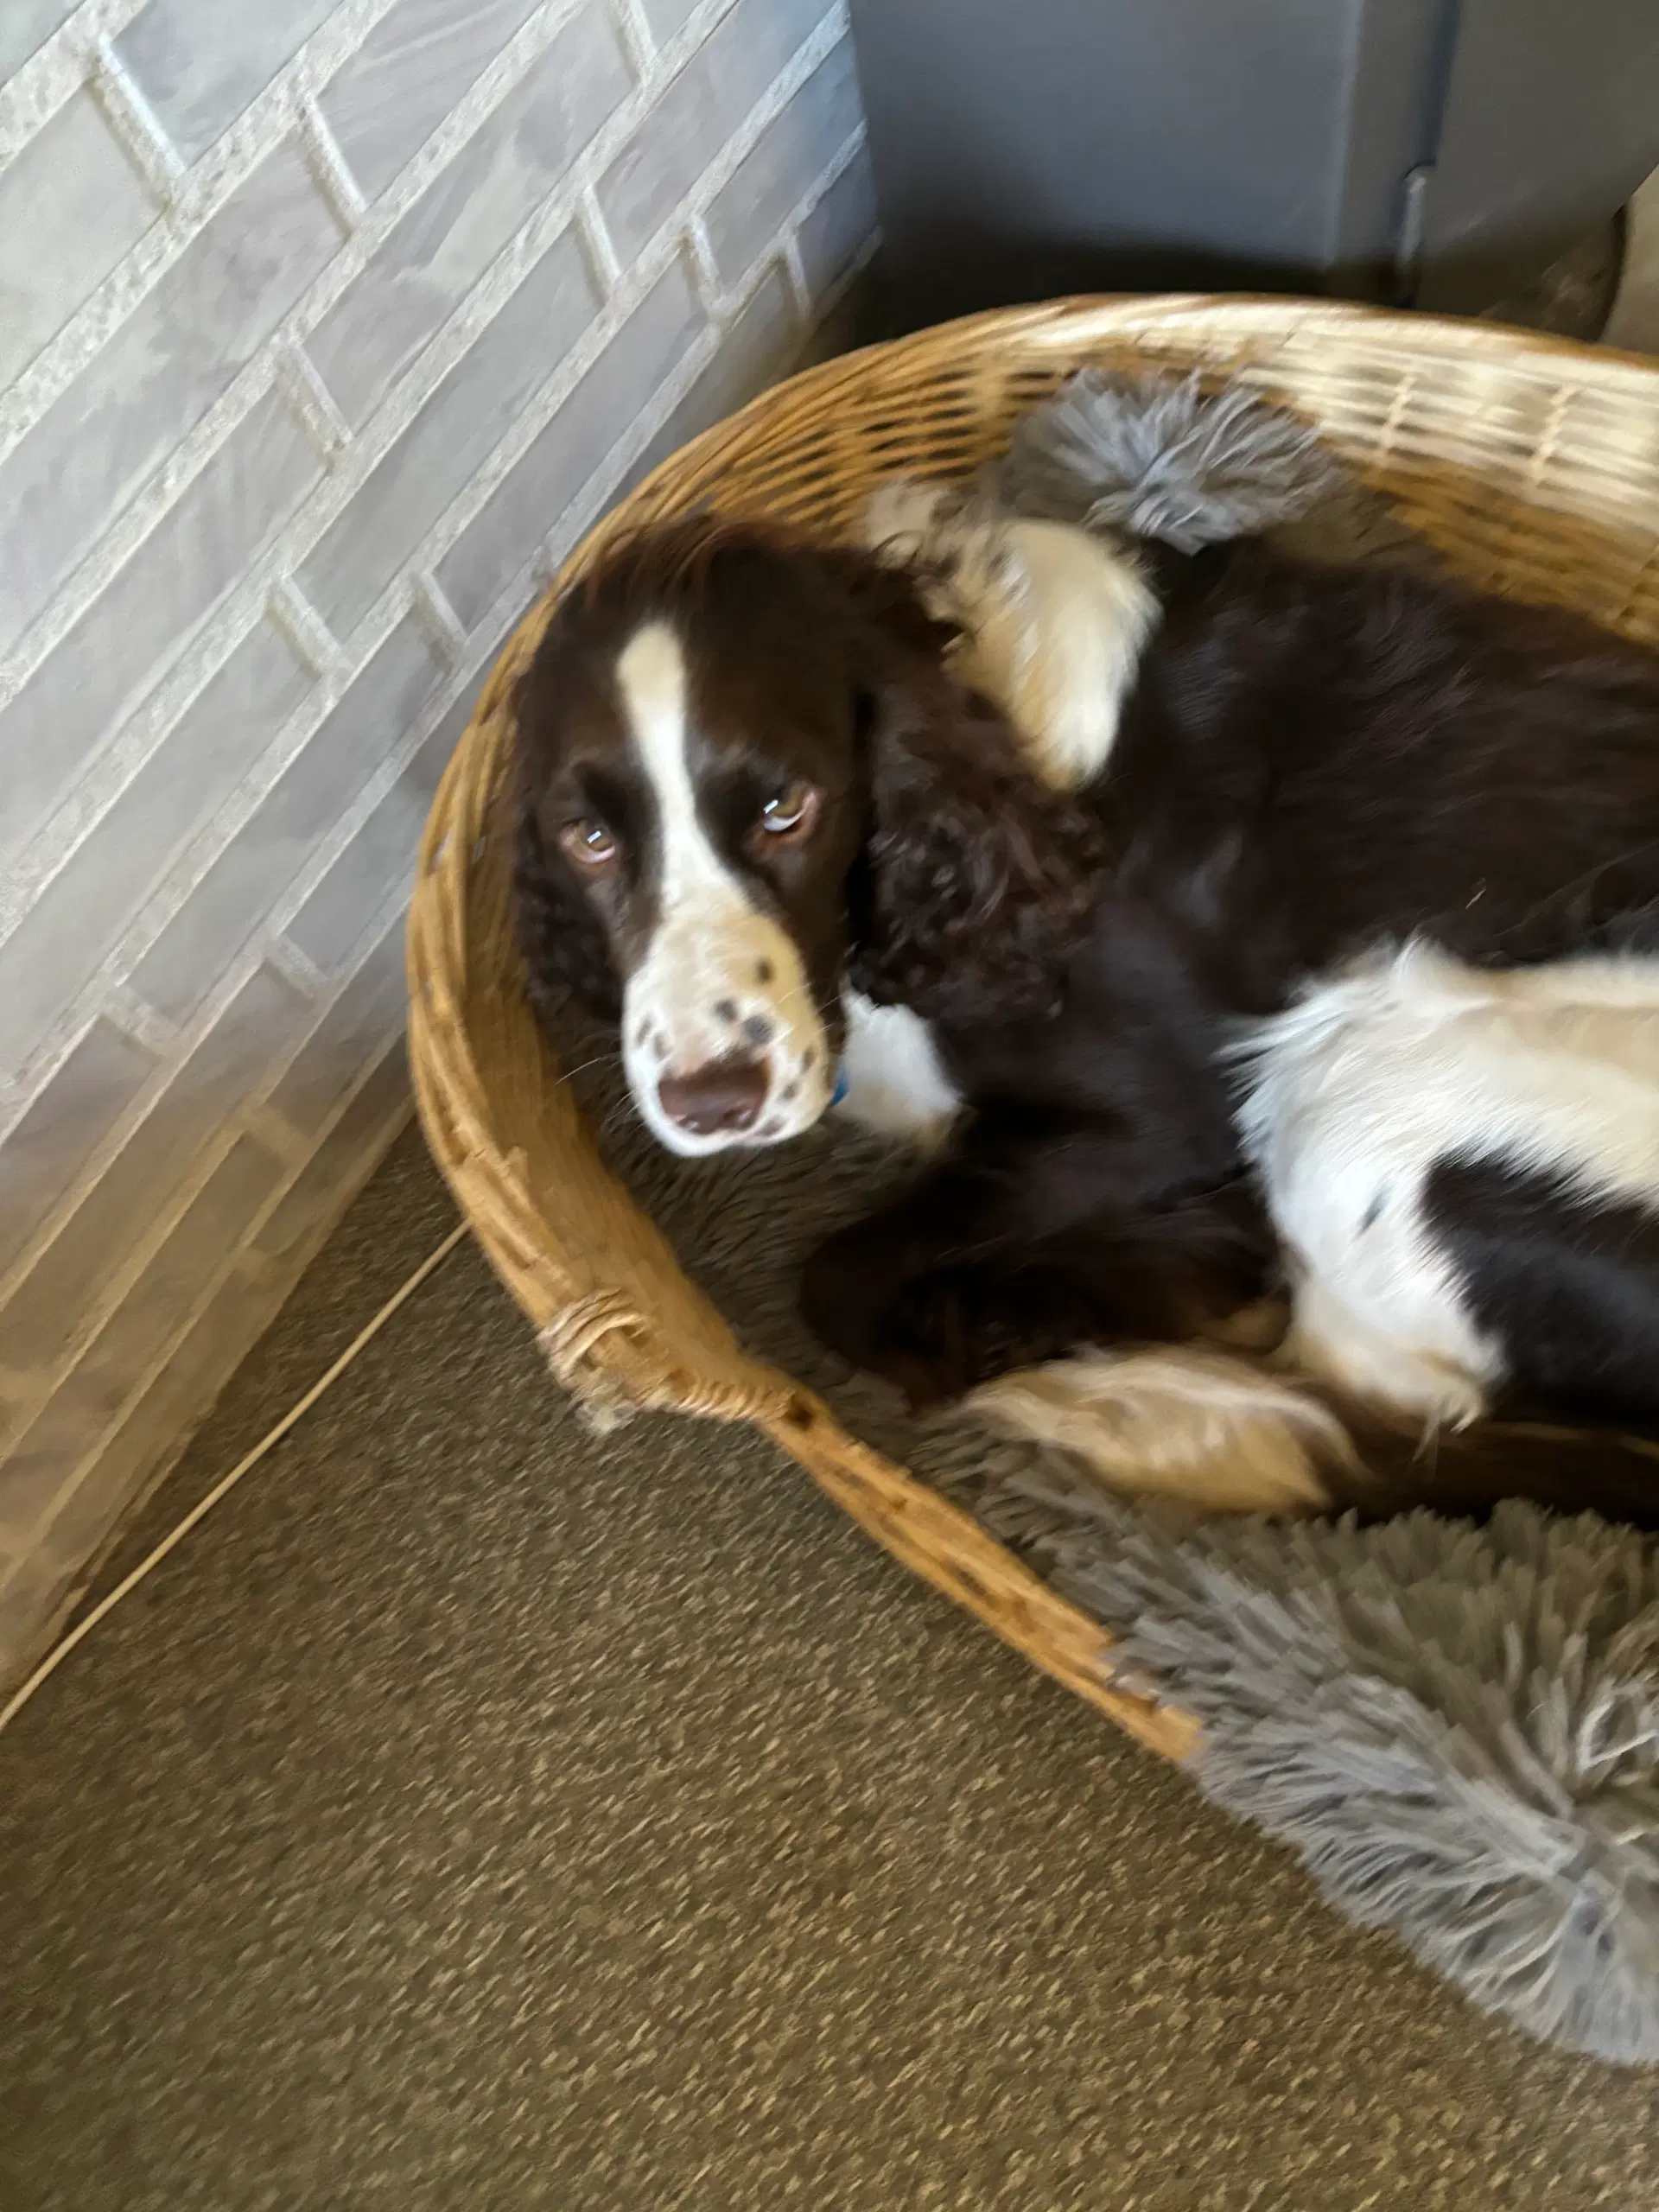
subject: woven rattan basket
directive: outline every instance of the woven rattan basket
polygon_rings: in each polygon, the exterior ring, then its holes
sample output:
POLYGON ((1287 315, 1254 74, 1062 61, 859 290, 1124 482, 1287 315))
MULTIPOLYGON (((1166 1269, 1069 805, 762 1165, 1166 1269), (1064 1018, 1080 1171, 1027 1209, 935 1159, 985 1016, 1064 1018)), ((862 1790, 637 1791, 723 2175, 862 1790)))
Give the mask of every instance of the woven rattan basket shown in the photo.
MULTIPOLYGON (((830 363, 779 387, 671 459, 601 524, 568 564, 568 582, 617 531, 706 505, 845 533, 876 480, 896 473, 964 475, 1000 448, 1014 418, 1083 364, 1143 359, 1238 372, 1304 412, 1475 582, 1527 600, 1567 602, 1642 639, 1659 638, 1659 371, 1643 361, 1485 326, 1274 300, 1140 299, 1074 302, 972 319, 830 363)), ((499 803, 509 748, 511 688, 537 640, 546 603, 528 615, 499 659, 444 779, 423 844, 410 925, 411 1054, 419 1105, 430 1146, 491 1260, 538 1331, 556 1375, 601 1416, 641 1405, 759 1424, 887 1548, 1155 1749, 1179 1758, 1197 1738, 1192 1719, 1113 1688, 1109 1639, 961 1511, 847 1433, 811 1392, 743 1352, 725 1321, 683 1273, 666 1242, 606 1166, 524 998, 507 913, 509 846, 499 803)))

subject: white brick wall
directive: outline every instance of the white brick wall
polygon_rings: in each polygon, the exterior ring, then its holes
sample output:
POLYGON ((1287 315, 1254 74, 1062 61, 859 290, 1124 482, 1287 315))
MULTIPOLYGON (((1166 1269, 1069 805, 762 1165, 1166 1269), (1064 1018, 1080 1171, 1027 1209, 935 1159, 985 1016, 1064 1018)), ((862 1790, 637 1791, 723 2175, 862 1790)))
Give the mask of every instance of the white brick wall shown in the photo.
POLYGON ((803 356, 869 248, 874 219, 841 0, 4 0, 0 8, 0 1675, 34 1648, 123 1510, 167 1464, 404 1116, 400 933, 413 846, 435 781, 503 634, 593 516, 663 454, 803 356))

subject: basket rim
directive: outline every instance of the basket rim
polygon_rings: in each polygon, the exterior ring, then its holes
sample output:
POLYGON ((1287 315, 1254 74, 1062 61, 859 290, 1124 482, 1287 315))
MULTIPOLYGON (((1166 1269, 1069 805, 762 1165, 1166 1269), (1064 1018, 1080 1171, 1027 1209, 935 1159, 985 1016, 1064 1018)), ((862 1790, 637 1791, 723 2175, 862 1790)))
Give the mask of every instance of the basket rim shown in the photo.
MULTIPOLYGON (((1580 387, 1659 390, 1659 365, 1648 358, 1502 324, 1271 294, 1088 295, 970 315, 814 364, 773 385, 665 458, 582 537, 499 652, 438 786, 421 840, 406 944, 411 1073, 423 1132, 461 1210, 494 1268, 540 1332, 556 1373, 581 1396, 605 1408, 644 1403, 745 1420, 760 1426, 889 1549, 1152 1747, 1179 1759, 1194 1749, 1198 1727, 1188 1715, 1112 1687, 1109 1637, 960 1510, 849 1433, 814 1392, 730 1343, 747 1387, 724 1391, 698 1388, 652 1319, 602 1284, 582 1284, 559 1258, 491 1115, 481 1070, 452 986, 465 974, 467 884, 503 766, 498 723, 559 593, 669 477, 687 480, 685 505, 712 487, 709 471, 732 446, 752 439, 778 416, 830 406, 838 390, 862 383, 876 359, 899 369, 907 355, 955 350, 969 359, 990 344, 1037 359, 1065 351, 1082 359, 1107 343, 1198 329, 1235 363, 1249 359, 1246 340, 1361 334, 1397 368, 1403 355, 1541 377, 1570 361, 1580 387)), ((619 1202, 639 1215, 631 1192, 610 1175, 619 1202)))
MULTIPOLYGON (((1437 338, 1448 352, 1479 356, 1491 350, 1487 341, 1496 339, 1513 355, 1529 353, 1558 359, 1574 356, 1589 368, 1634 371, 1646 382, 1659 373, 1654 356, 1502 321, 1365 302, 1265 292, 1080 293, 1027 306, 977 311, 902 337, 858 349, 864 353, 981 327, 1017 330, 1029 323, 1040 337, 1046 328, 1056 340, 1072 336, 1096 315, 1109 315, 1113 334, 1143 321, 1148 326, 1178 327, 1187 320, 1290 321, 1314 328, 1324 323, 1351 329, 1366 325, 1412 335, 1437 338)), ((780 391, 791 378, 770 388, 761 397, 780 391)), ((850 353, 834 357, 838 361, 857 359, 850 353)))

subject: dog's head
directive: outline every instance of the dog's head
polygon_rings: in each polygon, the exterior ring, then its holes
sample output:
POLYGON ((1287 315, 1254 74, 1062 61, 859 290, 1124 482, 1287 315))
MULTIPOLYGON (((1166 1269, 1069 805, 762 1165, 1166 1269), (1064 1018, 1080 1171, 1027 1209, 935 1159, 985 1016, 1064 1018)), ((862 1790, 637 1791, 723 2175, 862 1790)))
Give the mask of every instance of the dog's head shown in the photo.
POLYGON ((1041 1010, 1052 1002, 1090 904, 1096 851, 1090 818, 1025 770, 1010 727, 946 669, 950 632, 925 613, 912 578, 866 556, 702 519, 630 539, 612 551, 558 605, 519 690, 517 884, 519 937, 539 1004, 571 995, 620 1024, 623 1065, 638 1110, 663 1144, 685 1155, 785 1140, 810 1126, 834 1096, 844 982, 948 1024, 1041 1010))

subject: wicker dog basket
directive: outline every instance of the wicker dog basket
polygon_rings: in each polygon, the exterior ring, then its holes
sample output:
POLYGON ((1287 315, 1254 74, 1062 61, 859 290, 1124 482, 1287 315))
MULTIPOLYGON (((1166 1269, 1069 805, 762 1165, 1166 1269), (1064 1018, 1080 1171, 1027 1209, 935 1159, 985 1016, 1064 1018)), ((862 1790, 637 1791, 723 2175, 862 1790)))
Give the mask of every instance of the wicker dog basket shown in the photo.
MULTIPOLYGON (((1659 638, 1659 371, 1643 360, 1480 325, 1281 300, 1087 300, 975 318, 828 363, 770 392, 672 457, 602 523, 572 557, 561 583, 576 575, 619 531, 705 505, 847 533, 874 483, 896 473, 962 476, 1001 448, 1015 418, 1083 365, 1148 362, 1241 373, 1311 420, 1475 582, 1525 600, 1566 602, 1647 641, 1659 638)), ((426 1136, 488 1256, 537 1330, 556 1375, 602 1419, 645 1406, 757 1423, 886 1548, 1153 1748, 1179 1759, 1197 1739, 1192 1719, 1114 1688, 1109 1639, 960 1510, 848 1433, 812 1392, 749 1356, 602 1160, 524 997, 508 917, 508 841, 500 802, 511 738, 511 694, 545 620, 547 601, 528 615, 501 656, 446 775, 423 842, 409 940, 412 1066, 426 1136)))

